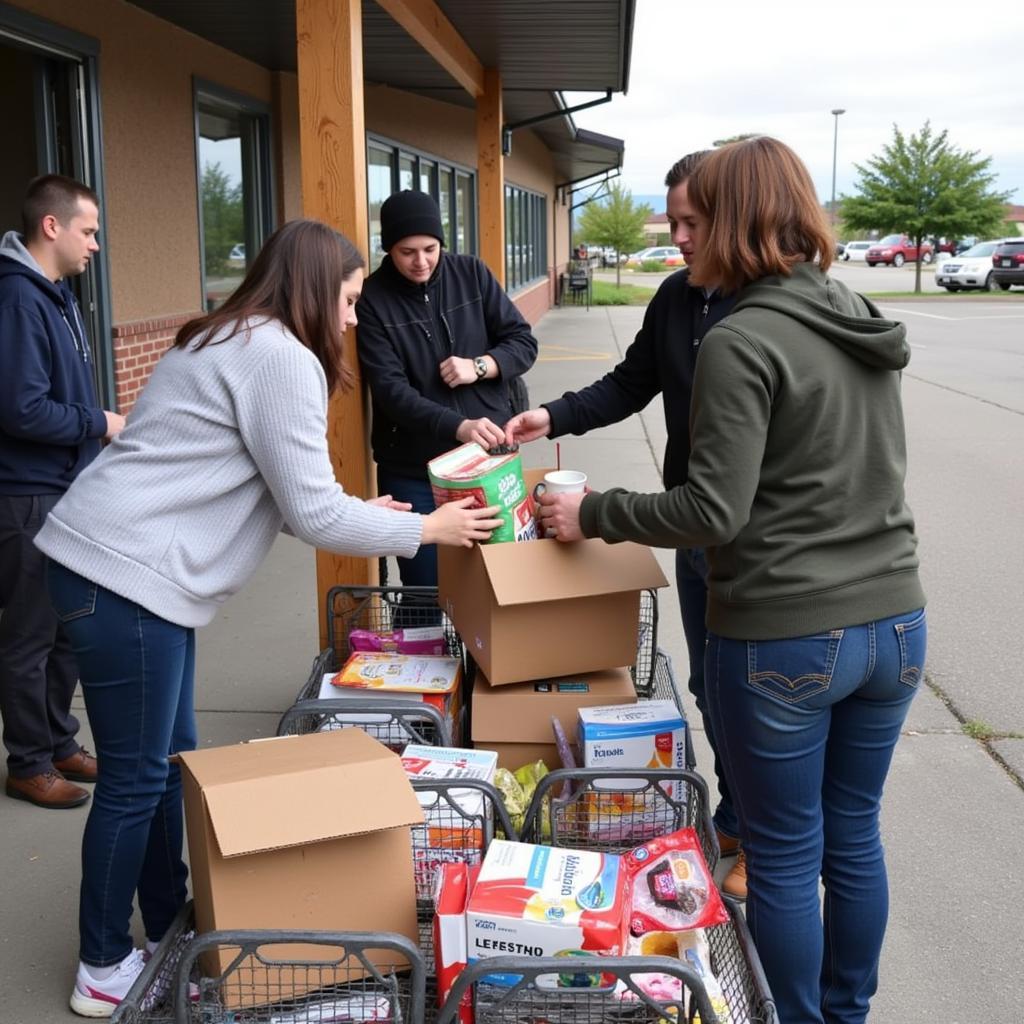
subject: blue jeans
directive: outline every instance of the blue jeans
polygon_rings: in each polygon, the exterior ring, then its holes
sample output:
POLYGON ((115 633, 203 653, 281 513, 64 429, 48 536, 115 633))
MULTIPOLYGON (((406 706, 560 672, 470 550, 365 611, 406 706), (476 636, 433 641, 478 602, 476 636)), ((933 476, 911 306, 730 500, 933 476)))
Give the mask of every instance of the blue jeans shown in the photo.
POLYGON ((711 718, 707 704, 704 663, 706 642, 707 564, 703 549, 678 549, 676 553, 676 581, 684 634, 687 646, 690 670, 688 686, 702 719, 705 735, 712 750, 714 772, 720 800, 714 812, 714 824, 719 831, 730 838, 739 837, 739 827, 722 764, 711 718))
POLYGON ((180 767, 168 763, 168 755, 197 746, 193 703, 195 631, 174 624, 51 561, 49 569, 50 596, 74 649, 99 764, 98 779, 83 839, 80 902, 80 959, 91 966, 108 966, 122 960, 133 949, 130 924, 136 890, 147 938, 158 942, 185 901, 187 872, 182 856, 183 827, 180 767))
POLYGON ((740 832, 748 863, 747 917, 783 1024, 864 1024, 877 983, 878 964, 888 913, 888 888, 879 828, 880 801, 891 758, 913 696, 923 676, 927 635, 925 612, 919 611, 812 636, 770 641, 739 641, 709 633, 706 663, 710 709, 740 821, 740 832), (824 916, 819 901, 819 876, 824 886, 824 916))
MULTIPOLYGON (((379 466, 377 472, 378 494, 389 494, 397 500, 411 503, 413 512, 426 515, 434 511, 436 507, 429 481, 425 478, 414 478, 395 474, 379 466)), ((437 558, 435 545, 423 545, 411 559, 396 558, 402 585, 437 587, 437 558)))

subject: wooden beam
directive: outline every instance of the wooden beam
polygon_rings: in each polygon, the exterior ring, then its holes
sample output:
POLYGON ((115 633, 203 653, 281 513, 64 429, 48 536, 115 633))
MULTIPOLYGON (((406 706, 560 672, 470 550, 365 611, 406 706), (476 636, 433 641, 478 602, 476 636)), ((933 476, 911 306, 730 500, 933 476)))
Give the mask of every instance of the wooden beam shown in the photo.
MULTIPOLYGON (((364 255, 368 250, 368 232, 363 81, 361 0, 296 0, 297 57, 302 201, 304 215, 327 223, 350 238, 364 255)), ((328 439, 335 475, 348 493, 368 497, 373 491, 361 384, 353 392, 331 396, 328 424, 328 439)), ((330 586, 340 583, 364 583, 376 581, 376 561, 317 550, 317 581, 322 647, 326 646, 325 599, 330 586)), ((349 362, 358 373, 354 333, 351 327, 346 336, 349 362)))
POLYGON ((451 23, 433 0, 377 0, 378 4, 463 88, 475 99, 485 92, 484 70, 479 60, 451 23))
POLYGON ((503 123, 502 88, 500 70, 488 68, 484 73, 485 90, 476 102, 476 128, 478 155, 478 230, 480 246, 480 256, 503 287, 505 283, 505 195, 501 138, 503 123))

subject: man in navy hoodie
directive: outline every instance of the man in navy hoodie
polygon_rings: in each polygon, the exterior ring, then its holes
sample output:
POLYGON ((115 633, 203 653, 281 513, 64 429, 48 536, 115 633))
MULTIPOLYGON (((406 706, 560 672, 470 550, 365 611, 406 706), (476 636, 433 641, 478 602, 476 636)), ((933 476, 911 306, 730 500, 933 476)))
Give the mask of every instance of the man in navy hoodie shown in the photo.
POLYGON ((100 408, 94 387, 90 348, 81 315, 66 278, 83 272, 99 248, 96 238, 99 226, 98 197, 91 189, 69 178, 51 174, 31 181, 22 208, 24 236, 9 230, 0 242, 0 711, 8 757, 7 795, 46 808, 78 807, 89 799, 89 791, 74 783, 95 781, 97 762, 76 740, 79 723, 69 710, 78 674, 71 648, 51 606, 46 586, 45 558, 31 542, 51 509, 83 468, 99 453, 101 440, 113 437, 125 425, 123 416, 100 408))

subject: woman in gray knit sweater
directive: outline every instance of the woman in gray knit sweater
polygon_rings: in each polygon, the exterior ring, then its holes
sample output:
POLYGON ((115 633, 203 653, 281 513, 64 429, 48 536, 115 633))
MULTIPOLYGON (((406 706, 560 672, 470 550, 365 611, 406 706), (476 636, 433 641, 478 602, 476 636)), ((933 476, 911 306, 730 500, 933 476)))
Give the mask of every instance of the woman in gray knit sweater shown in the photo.
POLYGON ((49 590, 74 647, 99 761, 99 777, 84 837, 80 917, 80 962, 70 1007, 84 1016, 109 1017, 142 969, 145 953, 134 948, 128 927, 136 889, 150 950, 159 941, 185 899, 187 870, 182 859, 181 779, 167 755, 196 746, 193 704, 195 628, 205 625, 260 564, 282 528, 314 546, 356 556, 413 555, 422 544, 468 545, 490 537, 496 508, 469 510, 466 502, 448 504, 429 515, 416 515, 387 495, 366 502, 346 494, 335 479, 326 439, 328 394, 337 386, 351 388, 355 377, 343 359, 343 333, 356 320, 354 308, 363 280, 363 259, 347 239, 317 221, 293 221, 269 238, 240 287, 219 310, 187 323, 155 369, 119 438, 88 467, 54 509, 35 542, 51 559, 49 590))

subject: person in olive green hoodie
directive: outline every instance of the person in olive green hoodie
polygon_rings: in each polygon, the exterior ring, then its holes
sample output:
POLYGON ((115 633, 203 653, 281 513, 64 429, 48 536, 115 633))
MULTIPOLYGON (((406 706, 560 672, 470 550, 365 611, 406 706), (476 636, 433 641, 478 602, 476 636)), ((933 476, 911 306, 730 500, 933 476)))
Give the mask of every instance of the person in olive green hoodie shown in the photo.
POLYGON ((878 819, 881 796, 893 749, 924 668, 927 631, 913 519, 904 497, 906 449, 899 376, 910 355, 904 325, 883 318, 875 306, 827 275, 834 244, 807 170, 792 150, 775 140, 758 136, 711 153, 689 181, 694 231, 702 241, 690 276, 695 283, 714 281, 737 296, 732 313, 707 333, 697 361, 691 410, 691 451, 686 483, 661 494, 636 494, 617 488, 581 495, 542 495, 541 519, 563 542, 590 536, 666 547, 705 546, 710 567, 706 659, 708 702, 738 815, 748 874, 747 915, 783 1024, 863 1024, 875 989, 889 903, 878 819), (819 877, 824 887, 824 922, 819 894, 819 877))

